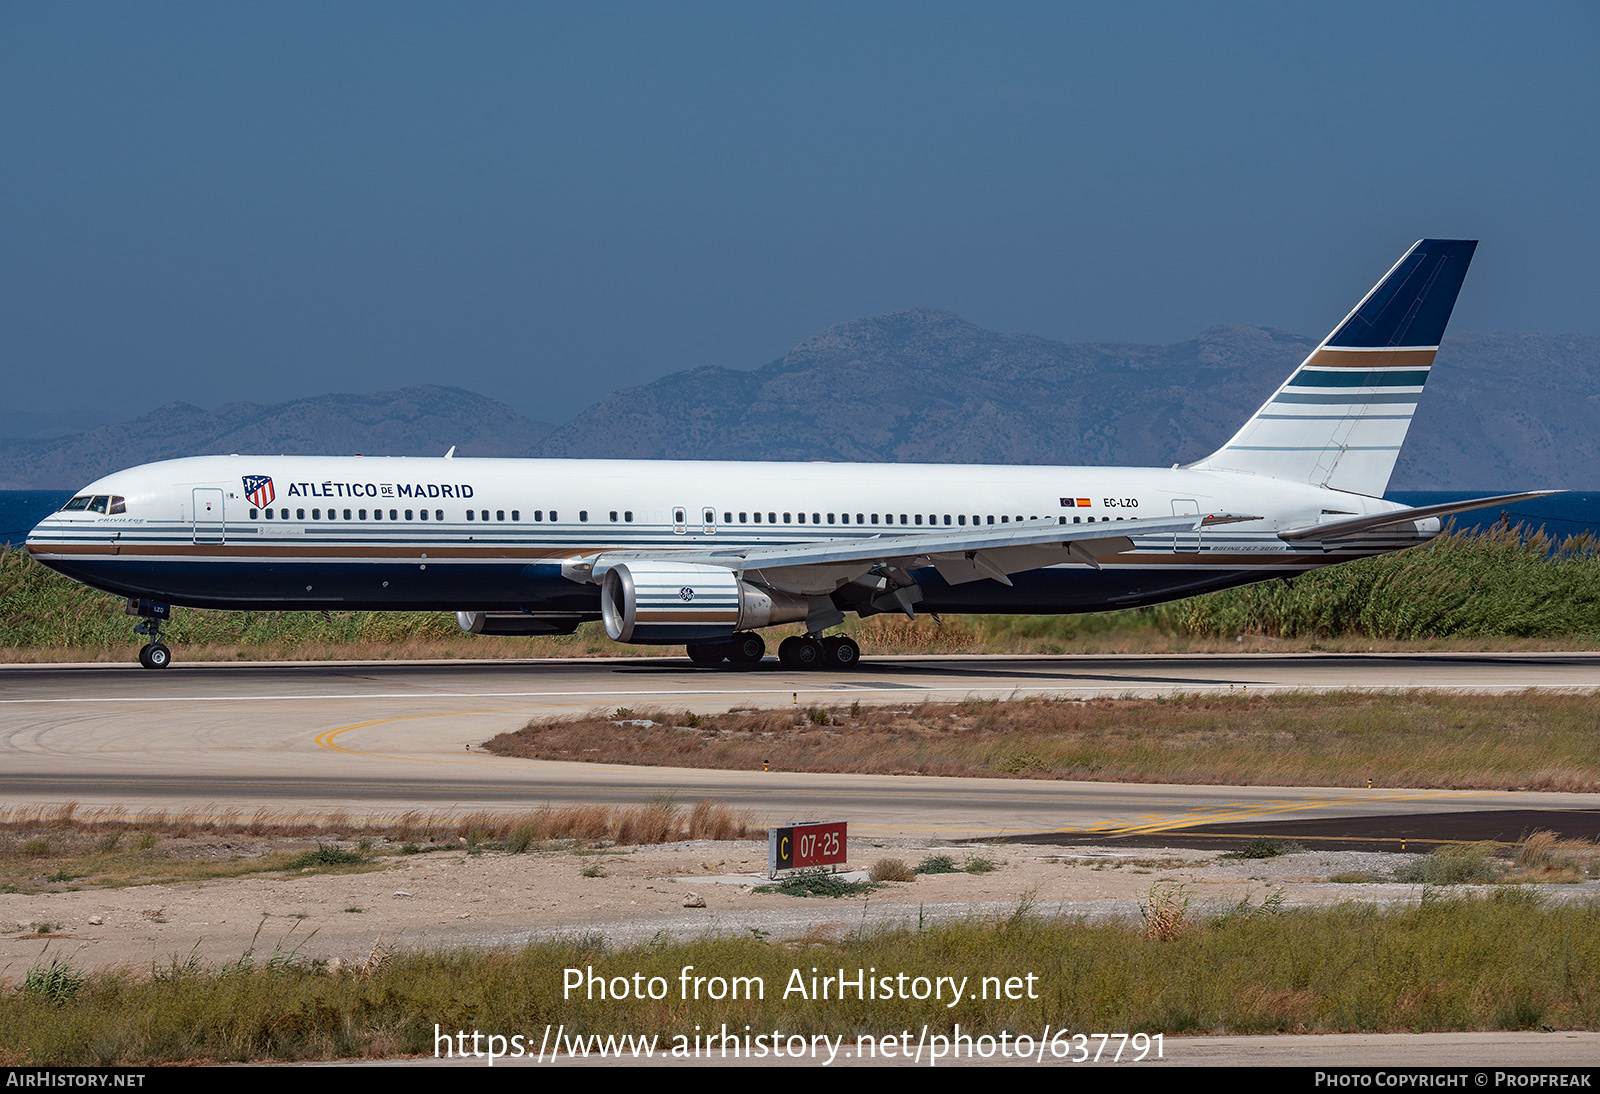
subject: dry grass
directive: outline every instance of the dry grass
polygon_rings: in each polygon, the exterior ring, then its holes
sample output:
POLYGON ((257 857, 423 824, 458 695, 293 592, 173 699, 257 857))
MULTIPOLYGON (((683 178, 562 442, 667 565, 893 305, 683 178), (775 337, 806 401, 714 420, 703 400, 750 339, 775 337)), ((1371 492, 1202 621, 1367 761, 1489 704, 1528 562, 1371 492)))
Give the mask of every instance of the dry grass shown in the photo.
POLYGON ((914 882, 917 876, 910 866, 901 859, 885 857, 876 861, 869 869, 869 879, 874 882, 914 882))
POLYGON ((1592 791, 1600 787, 1600 701, 1593 697, 1531 692, 1500 696, 1418 694, 1199 696, 1152 700, 1108 698, 917 704, 903 708, 855 704, 815 713, 788 707, 690 716, 668 711, 596 712, 585 716, 538 721, 487 742, 490 752, 530 758, 729 769, 906 774, 1257 785, 1382 786, 1592 791))
POLYGON ((1563 840, 1551 831, 1538 831, 1529 836, 1522 845, 1515 861, 1515 870, 1506 880, 1551 883, 1576 883, 1591 877, 1600 876, 1600 846, 1593 842, 1582 840, 1563 840))
POLYGON ((554 840, 631 844, 665 843, 685 839, 729 840, 747 838, 754 829, 748 817, 706 799, 685 812, 666 800, 630 807, 591 805, 548 807, 521 813, 408 812, 397 818, 353 818, 341 812, 323 818, 302 812, 277 817, 260 810, 246 818, 238 810, 131 813, 116 807, 84 812, 74 803, 43 810, 17 807, 0 809, 0 892, 25 892, 199 881, 283 870, 345 872, 383 868, 378 856, 446 849, 519 853, 548 848, 554 840), (343 855, 315 851, 343 844, 343 855), (365 861, 349 862, 350 848, 358 850, 365 861))
POLYGON ((1179 938, 1190 928, 1189 913, 1191 899, 1182 886, 1173 883, 1159 882, 1152 885, 1146 900, 1140 903, 1140 913, 1143 937, 1151 940, 1165 942, 1179 938))

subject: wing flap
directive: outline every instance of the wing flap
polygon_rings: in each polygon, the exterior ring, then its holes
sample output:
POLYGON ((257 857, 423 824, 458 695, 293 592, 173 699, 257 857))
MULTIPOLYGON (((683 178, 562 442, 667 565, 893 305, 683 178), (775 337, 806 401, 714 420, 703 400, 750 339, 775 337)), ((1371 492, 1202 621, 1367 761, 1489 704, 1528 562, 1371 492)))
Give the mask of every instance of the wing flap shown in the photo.
POLYGON ((1064 525, 1053 519, 909 534, 884 534, 796 543, 664 551, 614 550, 564 563, 563 574, 574 581, 599 581, 611 566, 633 560, 670 558, 676 562, 723 567, 773 588, 808 595, 831 591, 875 569, 907 570, 932 564, 965 582, 1068 562, 1080 562, 1098 568, 1098 557, 1132 549, 1132 536, 1162 535, 1196 530, 1202 526, 1260 519, 1254 516, 1189 514, 1177 516, 1123 520, 1090 524, 1064 525))

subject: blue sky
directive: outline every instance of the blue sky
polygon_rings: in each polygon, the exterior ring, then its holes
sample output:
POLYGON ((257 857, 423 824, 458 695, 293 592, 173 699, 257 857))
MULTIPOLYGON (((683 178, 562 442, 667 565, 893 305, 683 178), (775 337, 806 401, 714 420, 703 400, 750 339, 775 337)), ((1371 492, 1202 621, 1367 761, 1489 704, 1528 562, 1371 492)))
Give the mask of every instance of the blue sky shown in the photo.
POLYGON ((13 407, 129 417, 176 398, 204 405, 441 382, 480 390, 543 420, 562 421, 610 390, 697 365, 755 368, 832 323, 916 305, 947 308, 980 325, 1068 340, 1179 341, 1214 323, 1259 323, 1320 336, 1416 237, 1481 238, 1453 328, 1599 332, 1600 6, 1589 4, 1217 4, 9 4, 0 8, 0 199, 0 333, 13 407))

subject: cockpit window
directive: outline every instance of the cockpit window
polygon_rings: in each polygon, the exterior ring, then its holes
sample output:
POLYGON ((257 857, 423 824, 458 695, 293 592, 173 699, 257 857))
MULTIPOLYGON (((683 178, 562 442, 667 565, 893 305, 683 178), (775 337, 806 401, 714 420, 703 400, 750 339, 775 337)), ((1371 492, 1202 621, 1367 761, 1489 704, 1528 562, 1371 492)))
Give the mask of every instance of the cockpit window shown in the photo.
POLYGON ((91 495, 80 495, 71 499, 61 507, 61 511, 87 511, 104 514, 124 514, 126 510, 125 498, 121 496, 91 495))

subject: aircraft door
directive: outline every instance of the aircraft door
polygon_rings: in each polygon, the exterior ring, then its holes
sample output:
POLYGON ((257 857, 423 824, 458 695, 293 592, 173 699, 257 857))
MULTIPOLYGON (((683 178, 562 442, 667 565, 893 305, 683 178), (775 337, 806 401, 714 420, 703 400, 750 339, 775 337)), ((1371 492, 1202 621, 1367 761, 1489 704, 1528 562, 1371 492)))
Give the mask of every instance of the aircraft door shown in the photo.
MULTIPOLYGON (((1197 552, 1199 548, 1199 540, 1198 529, 1174 534, 1174 550, 1178 552, 1197 552)), ((1195 499, 1172 499, 1172 512, 1174 516, 1197 515, 1201 512, 1195 499)))
POLYGON ((686 517, 686 509, 683 507, 675 507, 672 512, 673 526, 673 532, 677 535, 686 535, 688 529, 686 517))
POLYGON ((708 535, 714 535, 717 529, 716 524, 716 512, 714 508, 709 507, 705 507, 702 512, 704 533, 708 535))
POLYGON ((193 517, 193 542, 197 544, 220 544, 225 542, 226 534, 224 491, 220 489, 197 488, 192 491, 193 517))

